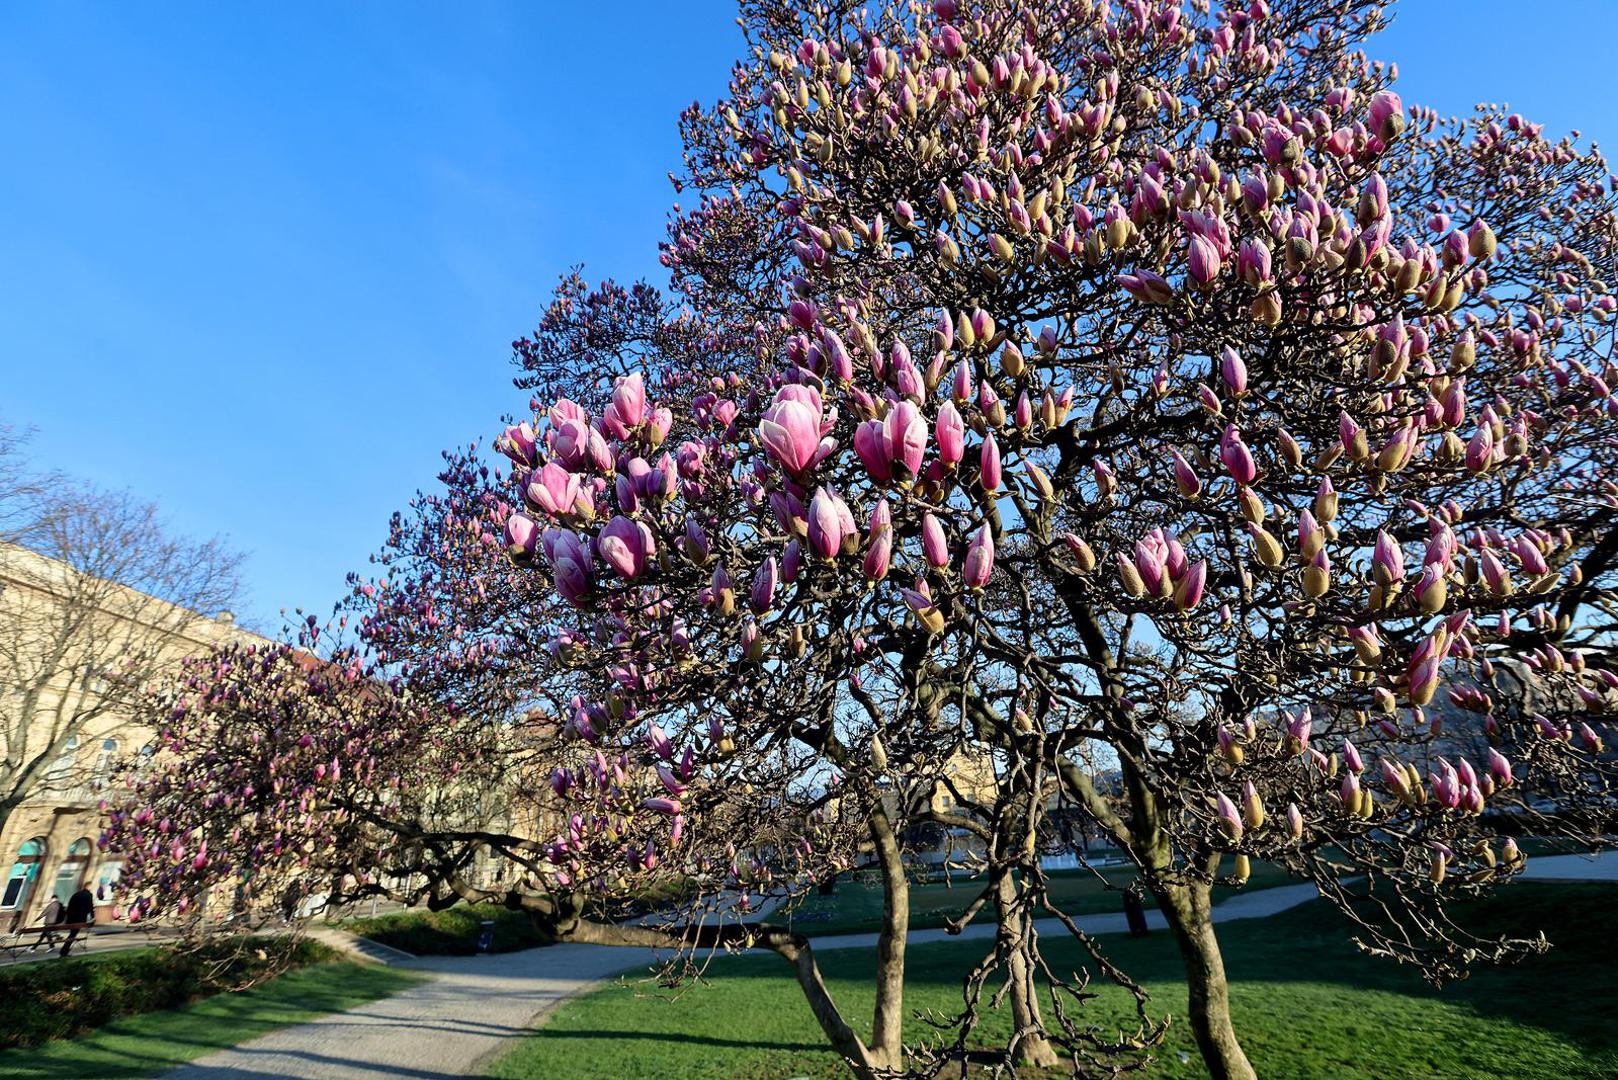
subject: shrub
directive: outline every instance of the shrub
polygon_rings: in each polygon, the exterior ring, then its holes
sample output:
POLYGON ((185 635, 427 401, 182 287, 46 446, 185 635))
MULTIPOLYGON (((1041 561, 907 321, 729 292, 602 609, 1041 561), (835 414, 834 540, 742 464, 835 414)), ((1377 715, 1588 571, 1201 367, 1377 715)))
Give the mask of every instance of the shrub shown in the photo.
POLYGON ((206 945, 133 950, 97 957, 17 965, 0 971, 0 1049, 32 1046, 53 1039, 68 1038, 123 1017, 166 1009, 247 984, 288 969, 333 960, 336 952, 312 940, 256 939, 211 943, 206 945))
POLYGON ((545 944, 526 914, 489 904, 455 906, 441 911, 413 910, 351 921, 343 927, 349 931, 384 945, 416 955, 470 955, 476 952, 476 940, 482 921, 494 922, 493 952, 509 952, 545 944))

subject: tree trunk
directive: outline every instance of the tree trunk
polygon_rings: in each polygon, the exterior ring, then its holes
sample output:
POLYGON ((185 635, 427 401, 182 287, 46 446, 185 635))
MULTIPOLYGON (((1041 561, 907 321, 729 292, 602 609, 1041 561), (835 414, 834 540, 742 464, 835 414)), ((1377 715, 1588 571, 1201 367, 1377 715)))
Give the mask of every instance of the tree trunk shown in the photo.
POLYGON ((999 925, 999 944, 1006 961, 1009 992, 1015 1035, 1014 1053, 1026 1064, 1042 1067, 1056 1066, 1061 1059, 1046 1037, 1040 1009, 1036 966, 1032 959, 1033 949, 1032 931, 1027 910, 1017 904, 1016 886, 1010 873, 1006 871, 997 884, 995 899, 999 925))
POLYGON ((1210 887, 1196 883, 1186 886, 1166 886, 1153 889, 1181 952, 1189 987, 1189 1019, 1201 1054, 1213 1080, 1256 1080, 1256 1074, 1238 1042, 1230 1014, 1228 988, 1222 957, 1210 913, 1210 887))
POLYGON ((795 976, 823 1032, 860 1080, 867 1080, 886 1068, 882 1055, 866 1045, 843 1019, 822 979, 808 942, 796 942, 773 948, 793 965, 795 976))
POLYGON ((899 847, 885 808, 878 799, 869 816, 869 826, 882 876, 884 895, 884 914, 877 947, 876 1000, 869 1054, 883 1068, 902 1070, 904 1057, 902 1036, 905 956, 909 917, 908 883, 899 847))
MULTIPOLYGON (((871 1080, 887 1068, 845 1020, 824 983, 808 939, 785 928, 766 923, 753 924, 719 921, 695 926, 660 928, 630 924, 598 923, 578 916, 584 904, 581 895, 567 897, 566 911, 546 910, 543 905, 554 904, 550 898, 527 897, 514 891, 507 894, 506 907, 529 912, 539 930, 554 940, 613 946, 637 946, 655 949, 712 950, 726 948, 770 949, 792 965, 794 976, 827 1040, 861 1080, 871 1080)), ((456 887, 465 899, 477 894, 480 901, 495 899, 493 892, 456 887)))

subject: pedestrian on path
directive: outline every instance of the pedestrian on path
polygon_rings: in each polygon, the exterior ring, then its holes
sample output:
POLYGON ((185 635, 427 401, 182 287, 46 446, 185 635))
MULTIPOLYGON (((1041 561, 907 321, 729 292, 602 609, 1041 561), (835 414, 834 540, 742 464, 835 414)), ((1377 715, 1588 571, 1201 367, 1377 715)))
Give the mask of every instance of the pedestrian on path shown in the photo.
POLYGON ((40 918, 41 925, 47 928, 35 942, 30 951, 37 950, 42 944, 47 948, 55 947, 57 935, 52 928, 64 921, 65 917, 65 910, 60 898, 53 895, 42 910, 40 918))
POLYGON ((94 897, 88 887, 83 887, 71 896, 67 904, 65 922, 71 926, 67 939, 62 948, 60 955, 65 959, 69 954, 72 946, 81 932, 81 926, 93 923, 94 909, 94 897))
POLYGON ((1124 890, 1123 907, 1131 936, 1142 936, 1149 933, 1142 897, 1137 885, 1132 884, 1124 890))

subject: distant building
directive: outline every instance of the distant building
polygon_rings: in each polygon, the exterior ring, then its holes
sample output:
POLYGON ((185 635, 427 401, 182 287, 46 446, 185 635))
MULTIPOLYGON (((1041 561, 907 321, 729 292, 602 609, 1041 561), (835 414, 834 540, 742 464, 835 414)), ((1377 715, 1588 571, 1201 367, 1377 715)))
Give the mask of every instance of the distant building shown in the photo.
POLYGON ((59 742, 59 748, 0 827, 0 930, 33 923, 52 895, 64 900, 86 884, 97 897, 97 921, 115 917, 112 892, 123 862, 116 852, 99 852, 96 841, 103 827, 98 804, 115 792, 120 763, 141 752, 154 735, 117 707, 97 707, 108 699, 107 679, 118 674, 91 669, 121 650, 139 654, 147 676, 230 641, 267 641, 238 627, 228 612, 205 617, 128 587, 102 582, 88 590, 73 567, 23 548, 0 543, 0 757, 13 761, 28 751, 7 745, 8 733, 24 731, 21 718, 26 714, 34 722, 20 741, 38 746, 59 742), (49 656, 40 654, 73 638, 47 630, 72 624, 90 645, 49 656), (85 718, 68 725, 66 737, 52 739, 47 727, 65 715, 85 718), (30 672, 50 672, 45 684, 27 678, 30 672), (38 690, 30 702, 19 688, 26 684, 38 690), (92 596, 95 610, 74 611, 92 596), (29 627, 41 627, 31 640, 29 627))

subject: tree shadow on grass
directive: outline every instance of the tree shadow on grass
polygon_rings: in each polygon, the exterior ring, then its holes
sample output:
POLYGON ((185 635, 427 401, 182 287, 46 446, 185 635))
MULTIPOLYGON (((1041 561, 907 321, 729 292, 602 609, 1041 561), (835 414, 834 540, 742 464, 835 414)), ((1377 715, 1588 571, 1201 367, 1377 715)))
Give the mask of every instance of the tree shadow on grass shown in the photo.
MULTIPOLYGON (((1468 978, 1434 987, 1409 967, 1361 954, 1351 941, 1352 924, 1325 902, 1312 902, 1267 918, 1224 923, 1217 930, 1232 984, 1315 984, 1401 995, 1421 1001, 1444 1002, 1474 1011, 1480 1023, 1505 1022, 1539 1028, 1593 1052, 1618 1051, 1618 1029, 1610 1015, 1611 1003, 1618 1001, 1618 937, 1610 933, 1611 913, 1618 908, 1618 886, 1604 883, 1522 883, 1513 884, 1492 898, 1453 908, 1457 923, 1482 936, 1504 933, 1530 938, 1543 930, 1552 947, 1549 952, 1509 965, 1479 965, 1468 978)), ((1109 934, 1099 940, 1109 959, 1165 999, 1183 993, 1184 968, 1170 935, 1160 931, 1142 940, 1109 934)), ((915 945, 907 954, 906 987, 958 989, 963 975, 990 942, 915 945)), ((1081 948, 1063 936, 1046 934, 1041 944, 1054 970, 1071 970, 1088 966, 1081 948)), ((868 978, 869 955, 823 953, 821 966, 830 980, 868 978)))
POLYGON ((554 1041, 561 1045, 571 1042, 594 1040, 631 1041, 641 1040, 659 1043, 683 1043, 719 1048, 800 1052, 823 1052, 829 1049, 825 1043, 774 1041, 759 1039, 738 1039, 678 1032, 627 1030, 566 1030, 541 1027, 533 1032, 529 1037, 546 1042, 554 1041))

